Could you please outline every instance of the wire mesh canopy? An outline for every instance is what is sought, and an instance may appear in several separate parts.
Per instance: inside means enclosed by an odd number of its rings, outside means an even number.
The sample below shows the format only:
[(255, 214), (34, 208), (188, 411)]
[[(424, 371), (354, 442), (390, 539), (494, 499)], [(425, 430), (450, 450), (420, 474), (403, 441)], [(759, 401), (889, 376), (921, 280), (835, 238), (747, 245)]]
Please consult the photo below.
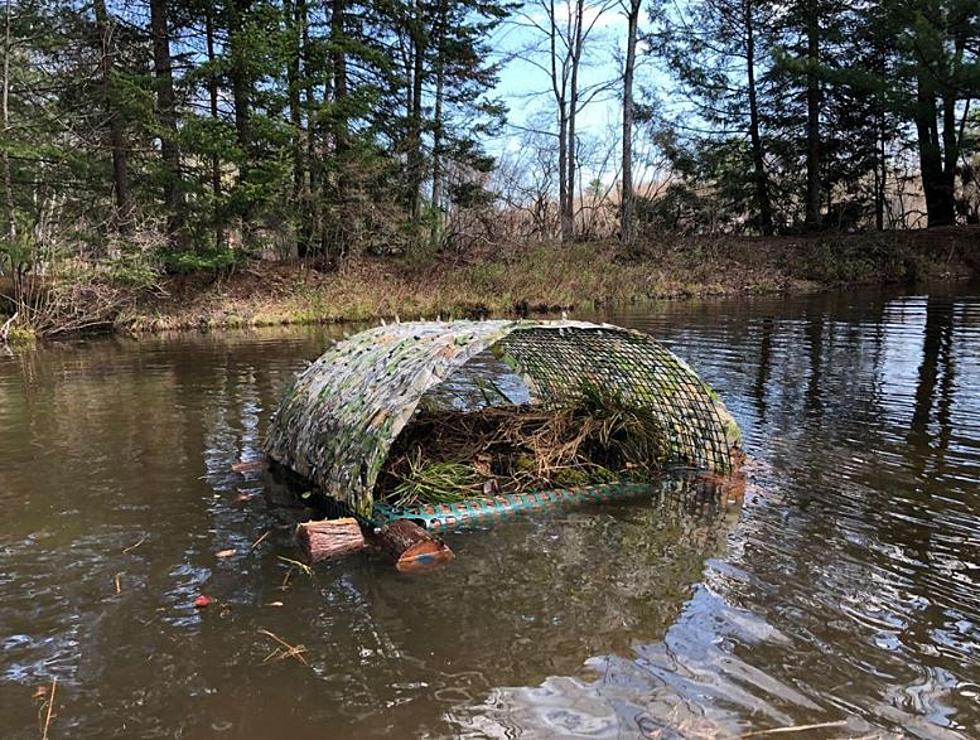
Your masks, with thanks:
[(586, 383), (614, 389), (624, 400), (655, 411), (667, 439), (670, 463), (728, 473), (741, 440), (738, 427), (714, 391), (687, 365), (649, 335), (611, 325), (563, 320), (497, 320), (493, 321), (414, 322), (375, 327), (336, 344), (304, 371), (287, 391), (272, 420), (265, 447), (271, 458), (316, 485), (322, 492), (369, 516), (372, 512), (374, 487), (392, 445), (426, 395), (463, 370), (479, 355), (489, 351), (523, 381), (530, 402), (557, 406), (574, 400)]

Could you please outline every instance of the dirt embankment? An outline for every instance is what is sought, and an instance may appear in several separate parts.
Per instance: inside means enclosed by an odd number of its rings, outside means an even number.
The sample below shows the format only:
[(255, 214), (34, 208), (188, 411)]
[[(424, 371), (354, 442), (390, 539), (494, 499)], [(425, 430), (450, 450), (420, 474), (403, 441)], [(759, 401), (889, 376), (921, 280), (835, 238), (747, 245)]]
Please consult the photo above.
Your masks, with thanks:
[(758, 238), (722, 237), (648, 240), (629, 254), (616, 242), (589, 242), (570, 245), (498, 246), (474, 255), (443, 254), (424, 258), (361, 257), (351, 260), (340, 270), (324, 271), (303, 263), (252, 262), (231, 272), (198, 273), (166, 277), (150, 292), (108, 283), (93, 293), (114, 299), (89, 310), (69, 283), (61, 292), (68, 323), (58, 322), (58, 312), (42, 317), (49, 323), (36, 327), (23, 320), (4, 331), (62, 335), (81, 325), (128, 332), (334, 322), (387, 318), (500, 316), (638, 302), (650, 299), (754, 293), (799, 292), (832, 287), (975, 277), (980, 275), (980, 227), (963, 227), (877, 234)]
[(134, 331), (328, 322), (399, 316), (403, 318), (498, 315), (640, 301), (647, 299), (810, 290), (845, 285), (874, 284), (971, 277), (980, 274), (980, 228), (957, 228), (867, 235), (760, 238), (705, 238), (646, 243), (636, 254), (625, 254), (617, 243), (607, 242), (504, 248), (466, 258), (444, 255), (415, 263), (404, 259), (363, 257), (353, 260), (340, 271), (322, 272), (302, 264), (256, 263), (227, 275), (201, 274), (169, 278), (158, 295), (143, 297), (115, 322), (120, 329)]

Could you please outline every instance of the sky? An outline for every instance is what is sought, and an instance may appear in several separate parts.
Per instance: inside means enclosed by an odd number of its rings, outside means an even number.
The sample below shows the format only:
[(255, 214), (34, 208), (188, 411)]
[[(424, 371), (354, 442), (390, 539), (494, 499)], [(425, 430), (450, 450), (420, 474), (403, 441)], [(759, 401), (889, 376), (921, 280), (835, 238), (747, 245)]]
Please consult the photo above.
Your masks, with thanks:
[[(534, 63), (521, 58), (521, 51), (543, 41), (542, 34), (531, 28), (518, 16), (514, 22), (507, 23), (498, 30), (493, 41), (497, 57), (504, 62), (496, 92), (509, 108), (508, 125), (501, 137), (490, 146), (500, 152), (513, 150), (521, 145), (521, 127), (539, 128), (547, 126), (554, 130), (555, 105), (548, 74)], [(612, 89), (600, 95), (580, 113), (577, 124), (579, 132), (587, 136), (601, 136), (612, 127), (619, 127), (621, 105), (618, 78), (621, 74), (620, 58), (624, 49), (627, 26), (621, 7), (616, 3), (598, 17), (586, 48), (589, 58), (583, 59), (580, 69), (580, 89), (585, 90), (609, 81), (615, 81)], [(544, 21), (544, 12), (534, 10), (534, 3), (528, 3), (522, 12), (536, 21)], [(539, 64), (548, 65), (547, 49), (532, 56)], [(591, 16), (596, 16), (596, 5), (591, 5)]]
[[(509, 107), (508, 124), (498, 138), (485, 142), (489, 151), (498, 157), (518, 152), (523, 145), (526, 128), (556, 130), (554, 97), (550, 87), (550, 76), (539, 65), (548, 66), (549, 54), (543, 33), (531, 27), (532, 23), (545, 23), (546, 15), (534, 1), (526, 2), (520, 11), (496, 32), (493, 42), (496, 60), (503, 64), (495, 94)], [(603, 141), (593, 156), (599, 161), (619, 141), (621, 121), (621, 65), (625, 50), (627, 23), (623, 6), (615, 0), (605, 0), (605, 4), (592, 2), (586, 9), (587, 23), (595, 21), (586, 45), (586, 56), (580, 65), (580, 90), (584, 91), (612, 82), (611, 87), (598, 95), (578, 114), (577, 127), (580, 141), (586, 144), (591, 140)], [(596, 178), (608, 185), (618, 178), (618, 153), (614, 153), (605, 164), (583, 162), (584, 183)], [(634, 95), (641, 99), (641, 88), (656, 82), (661, 88), (667, 81), (638, 50)], [(528, 60), (524, 51), (539, 44), (539, 51)], [(648, 24), (645, 8), (640, 16), (640, 32)], [(567, 0), (556, 0), (566, 9), (570, 7)]]

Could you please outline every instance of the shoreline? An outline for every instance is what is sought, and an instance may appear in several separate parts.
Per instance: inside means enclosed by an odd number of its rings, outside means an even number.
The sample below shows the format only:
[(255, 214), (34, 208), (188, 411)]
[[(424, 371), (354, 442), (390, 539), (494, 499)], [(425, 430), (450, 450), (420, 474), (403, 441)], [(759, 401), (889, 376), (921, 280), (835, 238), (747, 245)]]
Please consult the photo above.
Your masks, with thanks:
[[(152, 292), (132, 290), (120, 312), (102, 327), (104, 332), (139, 335), (170, 331), (348, 323), (384, 319), (509, 317), (630, 305), (659, 300), (804, 293), (852, 287), (967, 279), (980, 275), (980, 228), (960, 228), (857, 235), (829, 235), (801, 237), (687, 239), (651, 244), (628, 256), (616, 242), (504, 247), (476, 255), (439, 255), (423, 259), (363, 256), (350, 260), (343, 269), (326, 272), (301, 262), (251, 262), (230, 273), (195, 273), (164, 277)], [(30, 334), (20, 326), (12, 341)]]

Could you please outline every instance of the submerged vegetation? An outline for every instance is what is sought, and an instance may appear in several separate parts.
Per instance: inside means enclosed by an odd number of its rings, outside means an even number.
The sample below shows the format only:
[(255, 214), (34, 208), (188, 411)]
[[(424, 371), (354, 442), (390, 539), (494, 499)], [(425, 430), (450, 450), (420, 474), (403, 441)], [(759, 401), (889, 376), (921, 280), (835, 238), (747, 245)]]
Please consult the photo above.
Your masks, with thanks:
[(523, 405), (507, 407), (488, 407), (477, 411), (429, 410), (419, 411), (394, 444), (380, 479), (380, 496), (401, 507), (422, 503), (449, 503), (476, 497), (648, 478), (664, 466), (669, 452), (661, 420), (653, 411), (628, 401), (614, 391), (586, 383), (568, 402), (558, 406)]

